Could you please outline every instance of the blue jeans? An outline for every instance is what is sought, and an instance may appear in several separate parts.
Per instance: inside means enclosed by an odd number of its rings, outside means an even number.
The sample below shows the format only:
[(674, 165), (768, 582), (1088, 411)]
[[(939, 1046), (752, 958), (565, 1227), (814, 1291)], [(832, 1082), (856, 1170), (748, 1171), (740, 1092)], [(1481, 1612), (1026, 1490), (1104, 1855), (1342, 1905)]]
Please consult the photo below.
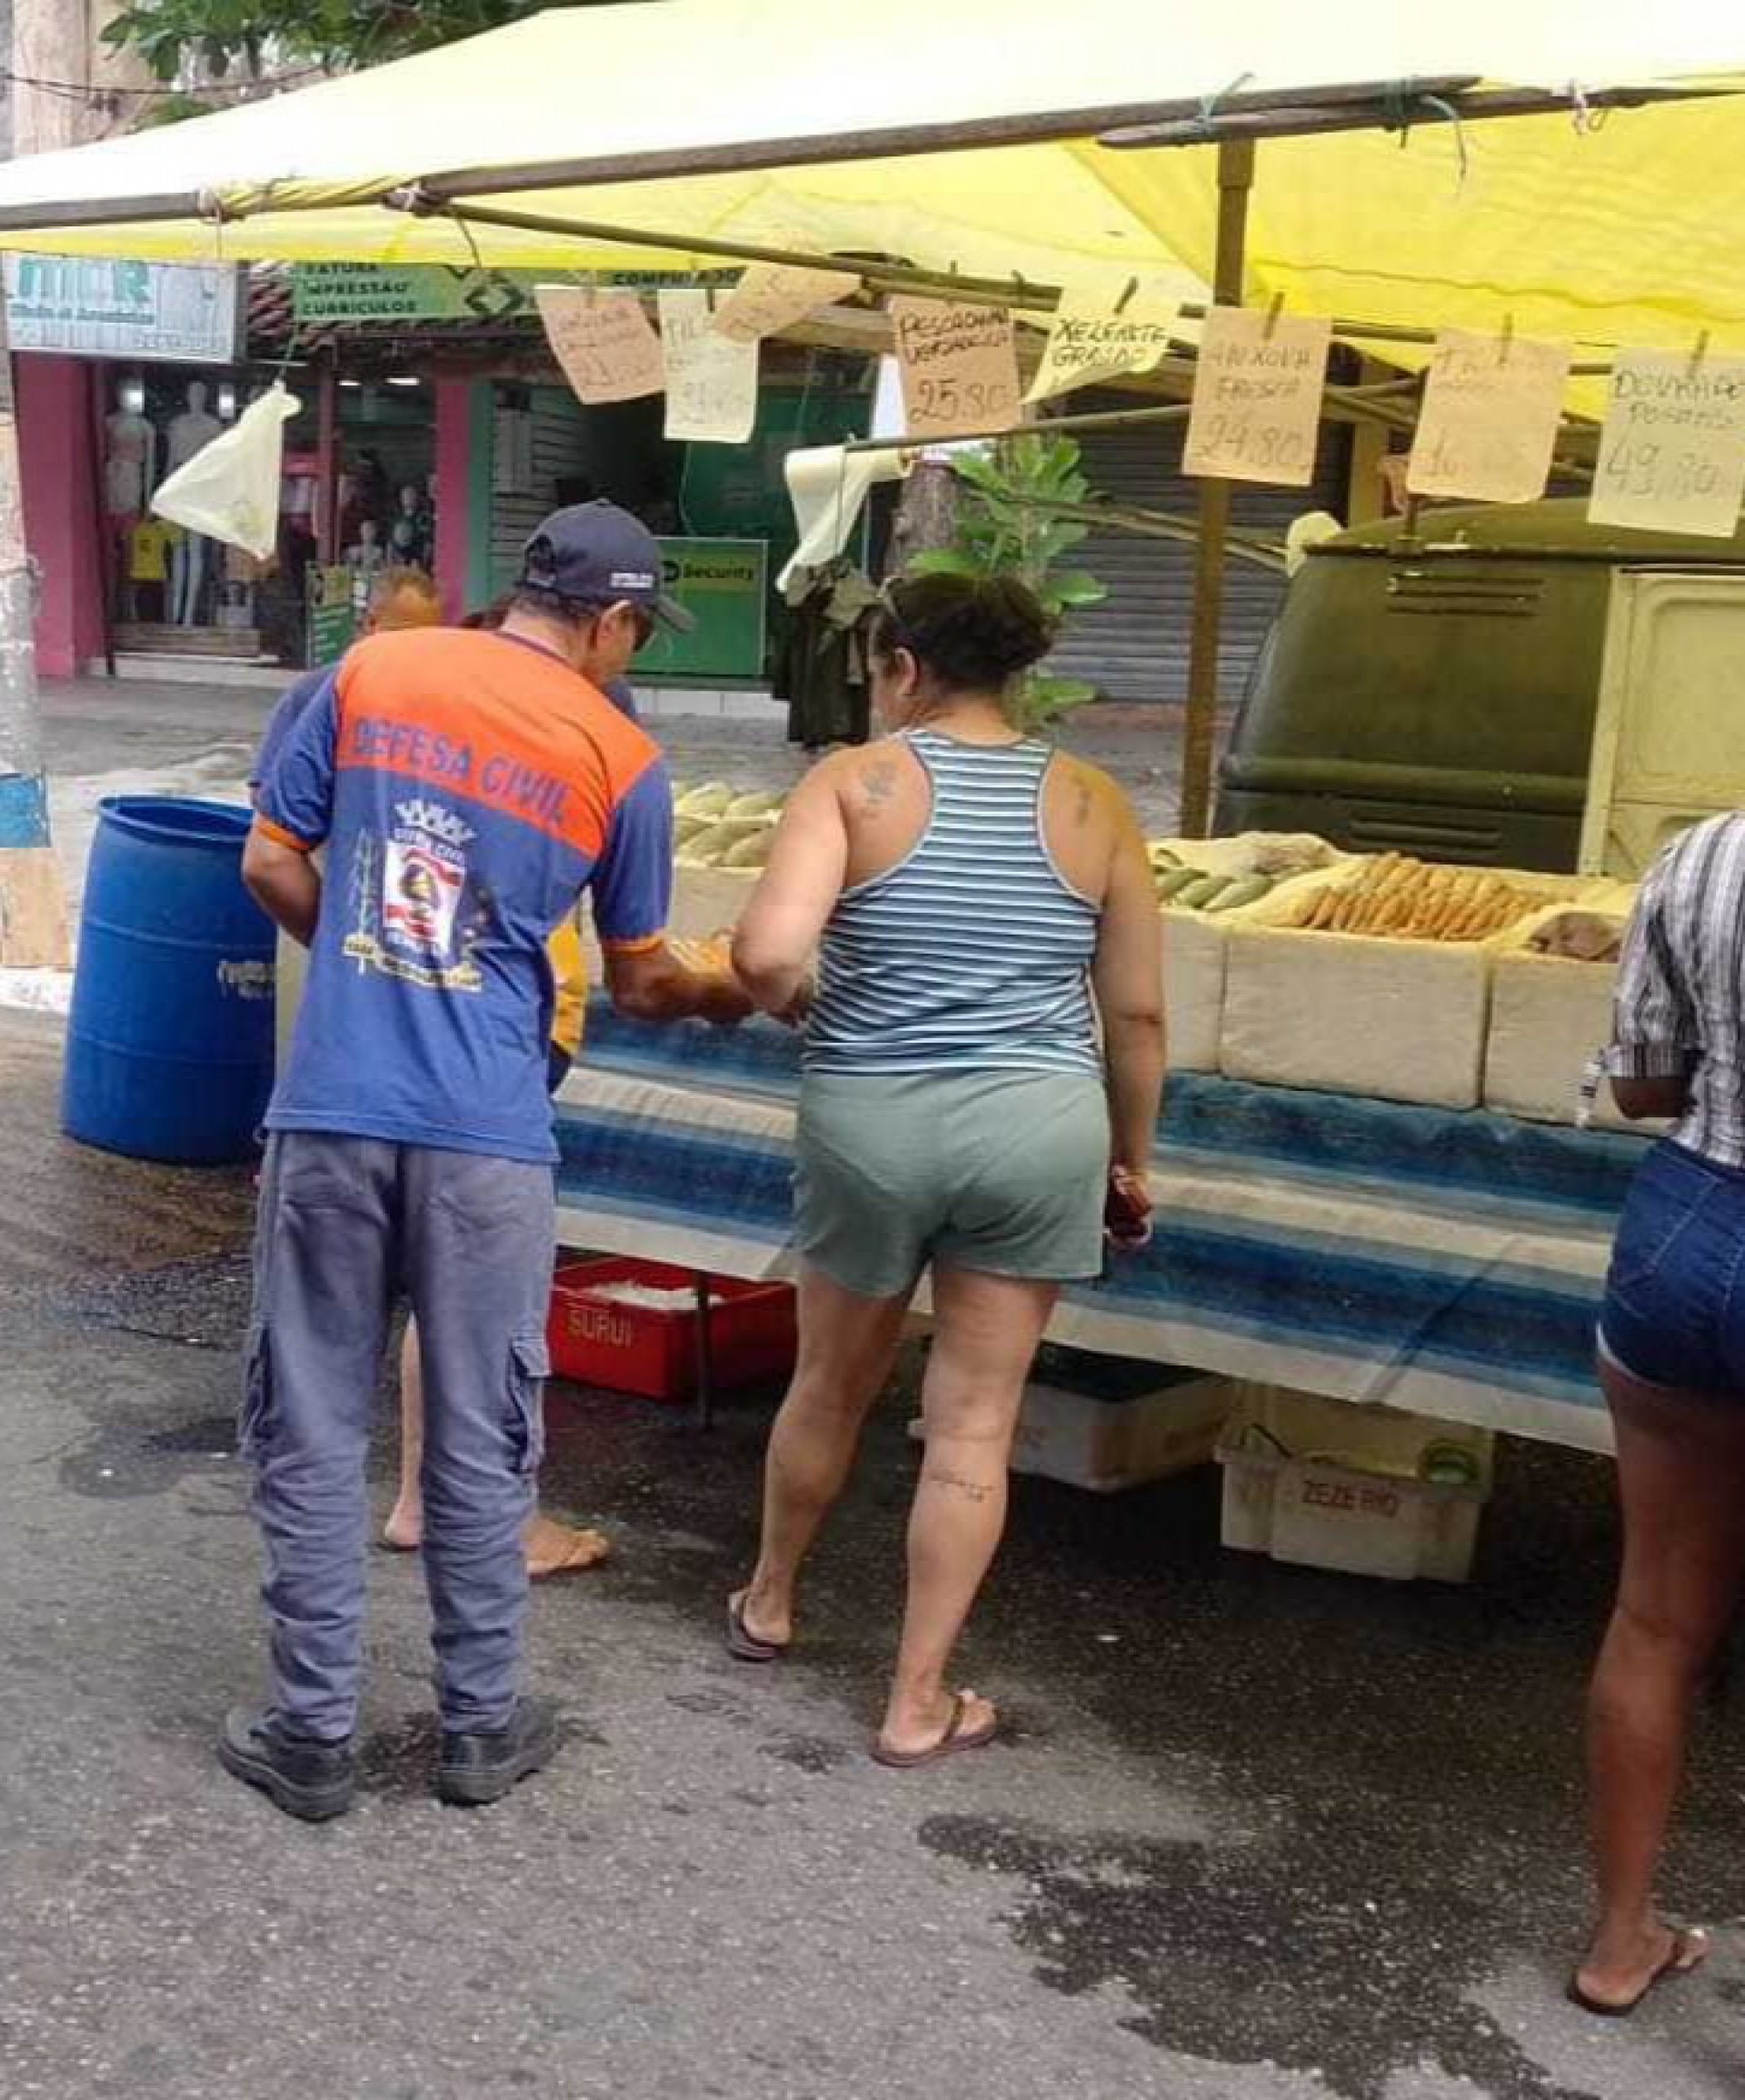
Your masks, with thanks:
[(554, 1218), (550, 1167), (352, 1136), (297, 1132), (270, 1137), (261, 1184), (242, 1433), (242, 1452), (256, 1467), (254, 1506), (266, 1547), (264, 1598), (272, 1626), (273, 1714), (290, 1733), (329, 1742), (350, 1736), (356, 1722), (368, 1525), (365, 1465), (393, 1302), (404, 1291), (418, 1320), (425, 1405), (424, 1562), (433, 1615), (440, 1708), (448, 1729), (500, 1730), (514, 1708), (527, 1583), (522, 1543), (541, 1446)]
[(1605, 1350), (1620, 1367), (1650, 1385), (1745, 1398), (1745, 1171), (1714, 1164), (1671, 1141), (1661, 1141), (1650, 1151), (1633, 1180), (1616, 1237), (1600, 1320), (1600, 1338)]

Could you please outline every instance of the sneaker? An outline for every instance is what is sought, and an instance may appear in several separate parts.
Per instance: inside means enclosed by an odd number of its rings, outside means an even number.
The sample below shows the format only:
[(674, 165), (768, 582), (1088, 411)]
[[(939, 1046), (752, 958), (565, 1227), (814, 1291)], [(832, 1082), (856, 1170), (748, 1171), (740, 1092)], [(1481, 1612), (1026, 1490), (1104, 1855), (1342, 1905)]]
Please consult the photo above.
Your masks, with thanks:
[(232, 1775), (267, 1793), (276, 1806), (288, 1815), (309, 1823), (327, 1820), (344, 1814), (353, 1805), (356, 1775), (352, 1739), (331, 1743), (291, 1735), (269, 1714), (239, 1707), (227, 1714), (218, 1745), (219, 1760)]
[(557, 1708), (551, 1700), (524, 1696), (518, 1702), (506, 1728), (497, 1731), (444, 1731), (435, 1787), (441, 1800), (455, 1805), (485, 1805), (502, 1799), (520, 1782), (549, 1764), (558, 1746)]

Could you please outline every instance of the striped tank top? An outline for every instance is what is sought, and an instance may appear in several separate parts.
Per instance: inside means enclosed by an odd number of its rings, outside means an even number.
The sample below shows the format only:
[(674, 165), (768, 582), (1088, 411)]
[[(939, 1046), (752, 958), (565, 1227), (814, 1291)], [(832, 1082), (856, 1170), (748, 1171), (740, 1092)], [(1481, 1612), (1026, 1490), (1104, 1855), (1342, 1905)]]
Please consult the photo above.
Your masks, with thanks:
[(1042, 835), (1042, 792), (1052, 749), (1036, 739), (1008, 745), (971, 745), (931, 732), (915, 730), (899, 737), (930, 775), (932, 802), (928, 826), (907, 857), (884, 873), (843, 892), (823, 935), (816, 993), (804, 1042), (804, 1068), (820, 1073), (900, 1074), (986, 1067), (1081, 1073), (1102, 1069), (1088, 981), (1099, 931), (1100, 907), (1065, 883)]

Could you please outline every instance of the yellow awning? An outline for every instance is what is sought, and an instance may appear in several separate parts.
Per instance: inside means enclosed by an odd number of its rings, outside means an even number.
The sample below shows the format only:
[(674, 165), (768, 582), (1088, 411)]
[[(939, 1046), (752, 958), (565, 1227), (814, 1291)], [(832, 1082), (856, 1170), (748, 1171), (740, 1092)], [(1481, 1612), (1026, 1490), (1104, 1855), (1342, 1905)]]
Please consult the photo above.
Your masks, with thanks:
[[(1584, 122), (1580, 92), (1632, 83), (1745, 88), (1745, 24), (1705, 0), (1646, 9), (1617, 0), (1471, 0), (1461, 10), (1401, 6), (1400, 0), (1222, 0), (1213, 7), (1153, 1), (893, 0), (854, 11), (803, 0), (637, 0), (548, 14), (465, 43), (204, 119), (0, 168), (0, 246), (174, 259), (335, 259), (489, 263), (578, 270), (707, 263), (711, 237), (902, 258), (921, 267), (1067, 284), (1123, 269), (1210, 275), (1216, 155), (1207, 146), (1117, 152), (1094, 140), (1141, 105), (1218, 107), (1231, 92), (1459, 78), (1566, 92), (1567, 112), (1465, 125), (1419, 123), (1402, 138), (1355, 133), (1265, 141), (1250, 216), (1251, 297), (1282, 292), (1293, 307), (1370, 324), (1498, 325), (1591, 343), (1745, 344), (1745, 101), (1724, 98), (1614, 109)], [(691, 252), (479, 226), (395, 208), (394, 193), (458, 170), (514, 172), (474, 201), (694, 240)], [(1053, 113), (1042, 143), (1004, 144)], [(970, 136), (968, 149), (910, 151)]]

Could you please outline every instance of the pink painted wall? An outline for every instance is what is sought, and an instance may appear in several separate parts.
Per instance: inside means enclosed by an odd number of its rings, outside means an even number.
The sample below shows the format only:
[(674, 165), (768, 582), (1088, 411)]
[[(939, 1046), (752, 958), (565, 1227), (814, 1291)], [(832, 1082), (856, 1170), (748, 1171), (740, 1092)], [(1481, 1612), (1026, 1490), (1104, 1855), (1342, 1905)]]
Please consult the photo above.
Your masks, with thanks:
[(469, 610), (469, 515), (473, 460), (472, 382), (464, 378), (440, 377), (434, 382), (435, 433), (433, 500), (435, 513), (434, 566), (445, 619), (457, 619)]
[(96, 510), (91, 384), (95, 368), (83, 359), (25, 353), (14, 358), (25, 536), (29, 552), (40, 567), (42, 594), (35, 636), (38, 674), (52, 677), (73, 675), (103, 650), (102, 584)]

